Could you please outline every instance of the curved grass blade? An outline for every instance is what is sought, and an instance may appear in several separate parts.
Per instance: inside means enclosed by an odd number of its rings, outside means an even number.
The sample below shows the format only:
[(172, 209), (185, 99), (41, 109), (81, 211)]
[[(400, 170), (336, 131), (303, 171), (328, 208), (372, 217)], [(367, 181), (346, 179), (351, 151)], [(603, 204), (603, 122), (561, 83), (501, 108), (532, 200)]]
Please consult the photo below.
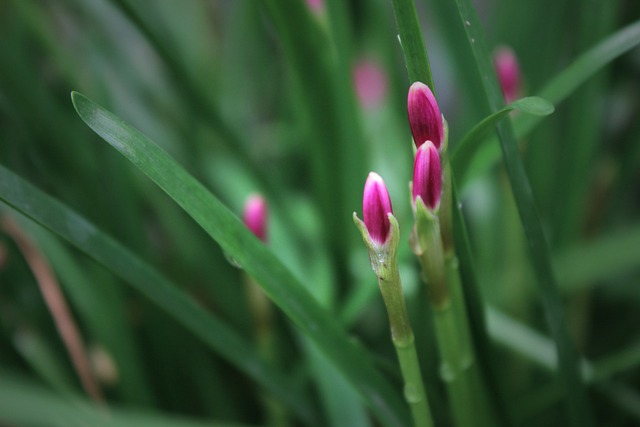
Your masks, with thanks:
[[(578, 57), (575, 61), (556, 76), (540, 91), (539, 96), (556, 105), (560, 104), (584, 83), (604, 67), (617, 58), (640, 44), (640, 21), (636, 21), (611, 35)], [(461, 189), (475, 177), (485, 172), (500, 160), (500, 151), (495, 138), (486, 138), (477, 150), (475, 154), (464, 149), (456, 150), (452, 159), (454, 169), (460, 178)], [(516, 137), (521, 139), (528, 135), (541, 121), (542, 117), (519, 116), (512, 119)]]
[(214, 239), (231, 258), (259, 283), (267, 295), (293, 322), (301, 331), (315, 343), (362, 395), (370, 408), (386, 426), (408, 425), (408, 412), (405, 404), (393, 388), (373, 367), (370, 357), (350, 340), (335, 318), (320, 306), (265, 245), (247, 230), (243, 223), (219, 201), (160, 148), (137, 130), (81, 94), (73, 91), (72, 100), (79, 115), (94, 131), (130, 160), (170, 196)]
[[(552, 114), (555, 109), (553, 105), (543, 98), (535, 96), (522, 98), (506, 106), (497, 112), (492, 114), (481, 121), (467, 133), (456, 146), (451, 156), (455, 158), (459, 151), (463, 151), (465, 159), (473, 158), (480, 145), (485, 139), (494, 129), (496, 124), (508, 115), (511, 111), (518, 110), (531, 115), (540, 116), (544, 116)], [(459, 166), (460, 170), (464, 170), (465, 167)]]
[(560, 283), (564, 292), (576, 292), (599, 280), (603, 280), (632, 269), (640, 267), (640, 225), (634, 225), (623, 230), (606, 235), (582, 245), (577, 245), (566, 250), (556, 256), (554, 262)]
[(314, 416), (310, 404), (299, 395), (287, 387), (288, 382), (284, 375), (265, 365), (248, 342), (216, 317), (209, 313), (155, 270), (128, 250), (100, 231), (92, 224), (56, 200), (45, 194), (5, 168), (0, 165), (0, 199), (27, 217), (63, 238), (120, 277), (160, 307), (211, 348), (236, 367), (290, 406), (300, 417), (313, 425)]
[(147, 427), (241, 427), (240, 424), (222, 422), (202, 421), (176, 416), (150, 412), (146, 413), (129, 411), (98, 406), (86, 400), (69, 394), (61, 396), (38, 385), (7, 372), (2, 372), (0, 384), (0, 424), (27, 426), (72, 427), (81, 426), (110, 427), (126, 427), (130, 426)]
[[(584, 383), (580, 375), (578, 354), (569, 334), (565, 320), (565, 313), (552, 267), (546, 239), (533, 197), (532, 192), (518, 148), (514, 131), (510, 121), (502, 121), (496, 126), (504, 160), (521, 221), (528, 243), (530, 259), (533, 265), (537, 278), (537, 284), (540, 290), (546, 319), (557, 349), (559, 364), (559, 378), (566, 397), (566, 406), (569, 425), (576, 427), (587, 427), (593, 424)], [(470, 45), (480, 74), (486, 96), (486, 107), (495, 112), (502, 108), (504, 101), (495, 73), (490, 54), (485, 45), (484, 36), (480, 22), (471, 0), (455, 0)]]

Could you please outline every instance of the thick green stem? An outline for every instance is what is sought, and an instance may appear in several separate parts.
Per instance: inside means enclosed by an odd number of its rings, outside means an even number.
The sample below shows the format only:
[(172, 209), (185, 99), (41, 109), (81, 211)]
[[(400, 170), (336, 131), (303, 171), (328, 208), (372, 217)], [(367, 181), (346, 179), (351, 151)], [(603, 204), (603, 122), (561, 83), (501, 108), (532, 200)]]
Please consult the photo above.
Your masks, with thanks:
[(354, 214), (354, 221), (362, 233), (363, 239), (368, 248), (372, 267), (378, 279), (379, 286), (387, 311), (390, 325), (392, 340), (396, 350), (404, 383), (404, 396), (410, 407), (415, 427), (433, 427), (433, 422), (425, 391), (414, 341), (414, 335), (410, 323), (403, 292), (398, 268), (397, 251), (399, 236), (398, 224), (394, 216), (389, 214), (391, 229), (387, 241), (383, 244), (374, 243), (371, 239), (365, 225)]
[[(419, 199), (416, 204), (416, 232), (414, 250), (420, 261), (423, 271), (423, 276), (427, 284), (434, 315), (434, 322), (441, 361), (441, 376), (447, 387), (453, 419), (457, 427), (487, 426), (491, 425), (483, 391), (480, 373), (477, 369), (462, 285), (458, 268), (458, 262), (454, 252), (450, 224), (450, 214), (451, 188), (445, 180), (445, 187), (440, 214), (440, 218), (428, 210)], [(445, 238), (445, 227), (449, 237)], [(446, 171), (445, 179), (449, 176)]]
[(429, 427), (433, 425), (425, 391), (423, 386), (421, 373), (414, 342), (414, 337), (409, 320), (397, 266), (397, 258), (388, 259), (388, 268), (384, 275), (378, 275), (378, 282), (388, 314), (392, 338), (397, 354), (404, 382), (404, 392), (405, 398), (411, 409), (415, 427)]

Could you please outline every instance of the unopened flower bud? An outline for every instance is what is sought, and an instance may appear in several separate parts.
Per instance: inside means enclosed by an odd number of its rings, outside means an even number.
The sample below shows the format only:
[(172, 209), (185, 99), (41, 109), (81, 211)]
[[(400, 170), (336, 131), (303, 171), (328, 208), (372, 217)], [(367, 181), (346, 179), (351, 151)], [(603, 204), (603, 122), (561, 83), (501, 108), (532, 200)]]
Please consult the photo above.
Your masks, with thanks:
[(408, 117), (411, 130), (416, 147), (418, 148), (427, 141), (431, 141), (439, 150), (444, 137), (443, 120), (439, 107), (431, 90), (426, 84), (419, 82), (414, 82), (409, 89), (408, 98)]
[(370, 172), (366, 181), (364, 189), (363, 202), (363, 221), (372, 241), (378, 244), (385, 244), (389, 235), (391, 226), (388, 216), (392, 211), (391, 201), (385, 184), (382, 178), (374, 172)]
[(497, 77), (506, 103), (510, 103), (519, 98), (521, 87), (521, 76), (518, 61), (512, 49), (508, 47), (499, 47), (494, 53), (494, 65), (496, 69)]
[(267, 221), (267, 206), (263, 197), (259, 195), (250, 195), (246, 202), (244, 209), (244, 223), (251, 232), (262, 241), (266, 241)]
[(415, 158), (412, 191), (412, 199), (415, 205), (417, 197), (420, 196), (427, 209), (435, 210), (440, 201), (442, 189), (442, 171), (440, 157), (437, 149), (431, 141), (427, 141), (418, 148)]
[(365, 109), (372, 109), (381, 105), (386, 95), (387, 87), (387, 78), (383, 69), (379, 63), (372, 59), (361, 59), (355, 65), (353, 72), (353, 78), (357, 96), (360, 103)]

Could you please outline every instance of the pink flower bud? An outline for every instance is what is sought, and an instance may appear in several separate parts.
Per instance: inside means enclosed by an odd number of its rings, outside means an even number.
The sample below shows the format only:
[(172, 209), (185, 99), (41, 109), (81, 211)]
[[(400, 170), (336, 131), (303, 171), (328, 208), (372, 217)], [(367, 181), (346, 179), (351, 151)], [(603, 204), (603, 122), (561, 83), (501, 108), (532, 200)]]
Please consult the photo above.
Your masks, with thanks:
[(391, 226), (388, 216), (392, 211), (391, 201), (385, 184), (382, 178), (374, 172), (370, 172), (366, 181), (364, 189), (363, 202), (363, 221), (373, 242), (380, 244), (384, 244), (387, 240)]
[(408, 98), (408, 114), (412, 135), (417, 148), (418, 148), (426, 141), (432, 141), (438, 150), (441, 146), (444, 135), (444, 128), (442, 116), (436, 100), (432, 92), (428, 86), (420, 82), (414, 82), (409, 89)]
[(267, 215), (267, 206), (263, 197), (259, 195), (250, 195), (246, 202), (244, 209), (244, 223), (251, 232), (262, 241), (266, 241)]
[(324, 7), (324, 0), (307, 0), (307, 4), (310, 9), (315, 13), (320, 13)]
[(363, 59), (356, 62), (353, 72), (353, 78), (357, 96), (360, 103), (365, 109), (371, 109), (380, 105), (384, 99), (387, 89), (387, 80), (386, 75), (379, 63), (371, 59)]
[(510, 103), (516, 100), (520, 96), (521, 84), (521, 76), (518, 62), (513, 50), (508, 47), (499, 47), (494, 53), (494, 65), (496, 69), (497, 77), (502, 90), (503, 95), (507, 103)]
[(414, 164), (412, 195), (414, 203), (419, 195), (426, 206), (433, 211), (438, 205), (440, 200), (442, 188), (442, 174), (441, 163), (438, 151), (434, 144), (431, 141), (427, 141), (421, 145), (417, 151)]

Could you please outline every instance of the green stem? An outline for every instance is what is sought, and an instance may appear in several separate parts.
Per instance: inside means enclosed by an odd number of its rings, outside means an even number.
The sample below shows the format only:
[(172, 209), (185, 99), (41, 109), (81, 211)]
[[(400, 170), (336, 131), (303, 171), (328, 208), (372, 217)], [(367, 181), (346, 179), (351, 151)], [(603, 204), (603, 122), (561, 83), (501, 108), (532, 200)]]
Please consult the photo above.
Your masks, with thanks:
[(404, 382), (404, 392), (405, 398), (411, 409), (415, 427), (432, 427), (433, 423), (424, 388), (414, 341), (414, 336), (410, 324), (397, 265), (397, 259), (395, 255), (389, 262), (386, 274), (378, 274), (378, 282), (388, 314), (391, 330), (392, 340), (396, 350)]
[[(458, 261), (453, 250), (452, 237), (445, 248), (442, 241), (446, 241), (439, 217), (429, 211), (419, 199), (416, 205), (416, 243), (414, 250), (420, 261), (423, 271), (423, 276), (427, 284), (434, 315), (434, 323), (441, 360), (441, 376), (446, 385), (454, 421), (457, 427), (466, 427), (492, 425), (489, 421), (489, 414), (485, 400), (480, 373), (475, 362), (475, 354), (472, 342), (463, 289), (458, 268)], [(451, 233), (450, 220), (444, 221), (451, 214), (446, 202), (451, 200), (451, 187), (445, 184), (440, 220), (446, 225), (447, 233)]]
[(393, 0), (394, 11), (399, 32), (400, 40), (403, 51), (409, 77), (411, 82), (420, 81), (428, 85), (435, 95), (435, 89), (430, 66), (426, 49), (414, 0)]
[(387, 311), (390, 325), (392, 341), (396, 349), (404, 384), (404, 397), (410, 407), (415, 427), (433, 427), (433, 422), (425, 391), (414, 341), (414, 335), (410, 323), (403, 292), (398, 266), (397, 250), (399, 241), (399, 229), (397, 221), (392, 214), (388, 214), (391, 225), (391, 229), (386, 242), (382, 244), (373, 242), (365, 225), (354, 213), (353, 218), (362, 235), (363, 239), (369, 250), (371, 265), (378, 279), (379, 286)]
[[(275, 340), (276, 338), (273, 326), (273, 311), (271, 303), (258, 283), (252, 278), (245, 274), (246, 289), (248, 306), (253, 316), (255, 331), (256, 344), (260, 355), (266, 362), (274, 365), (278, 357), (276, 352), (277, 348)], [(276, 399), (271, 394), (263, 393), (261, 397), (268, 425), (280, 427), (286, 427), (290, 425), (289, 417), (285, 408), (281, 402)]]

